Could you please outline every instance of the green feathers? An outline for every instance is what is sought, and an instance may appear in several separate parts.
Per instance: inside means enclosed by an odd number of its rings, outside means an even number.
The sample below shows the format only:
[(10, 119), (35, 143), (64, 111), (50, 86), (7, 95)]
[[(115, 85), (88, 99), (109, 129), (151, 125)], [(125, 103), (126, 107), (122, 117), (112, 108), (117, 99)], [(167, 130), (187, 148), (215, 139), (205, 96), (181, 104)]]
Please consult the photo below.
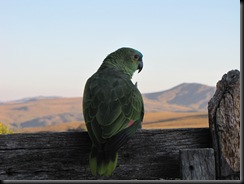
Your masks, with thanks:
[(99, 150), (94, 146), (92, 146), (91, 152), (89, 158), (89, 163), (92, 174), (95, 176), (98, 174), (101, 175), (110, 176), (114, 170), (117, 164), (118, 156), (118, 152), (107, 152)]
[(118, 150), (123, 145), (133, 136), (143, 120), (144, 113), (144, 109), (142, 97), (138, 89), (130, 80), (133, 74), (138, 69), (140, 72), (142, 68), (142, 55), (139, 51), (129, 48), (121, 48), (107, 56), (104, 60), (98, 71), (87, 80), (83, 96), (83, 113), (89, 135), (93, 144), (91, 150), (90, 156), (89, 158), (90, 168), (93, 175), (101, 175), (110, 176), (116, 167), (118, 158)]

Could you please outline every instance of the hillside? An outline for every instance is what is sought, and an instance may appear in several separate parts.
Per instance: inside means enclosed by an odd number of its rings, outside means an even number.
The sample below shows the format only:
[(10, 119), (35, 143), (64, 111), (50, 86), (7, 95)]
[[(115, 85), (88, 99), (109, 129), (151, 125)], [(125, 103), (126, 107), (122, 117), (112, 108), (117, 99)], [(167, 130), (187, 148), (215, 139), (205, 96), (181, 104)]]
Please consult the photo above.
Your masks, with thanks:
[(46, 99), (33, 100), (22, 102), (13, 102), (5, 103), (0, 105), (0, 121), (9, 126), (15, 129), (33, 127), (41, 127), (45, 126), (56, 125), (60, 123), (66, 123), (74, 121), (82, 121), (83, 119), (81, 105), (81, 98), (50, 98)]
[(208, 102), (214, 94), (215, 90), (215, 87), (211, 87), (209, 86), (196, 83), (183, 83), (179, 85), (168, 90), (163, 91), (159, 92), (143, 94), (146, 108), (145, 108), (147, 112), (156, 111), (171, 111), (175, 112), (180, 111), (180, 112), (195, 111), (207, 111), (207, 108)]
[[(14, 130), (22, 132), (25, 130), (28, 132), (45, 130), (46, 131), (62, 131), (75, 128), (80, 124), (81, 129), (85, 127), (82, 112), (82, 98), (72, 98), (50, 97), (38, 97), (34, 98), (27, 98), (9, 102), (0, 103), (0, 121)], [(192, 83), (184, 83), (168, 90), (152, 93), (143, 94), (145, 109), (144, 128), (158, 128), (162, 127), (166, 128), (171, 125), (173, 127), (184, 127), (188, 121), (188, 126), (196, 126), (194, 123), (195, 120), (203, 123), (196, 125), (199, 126), (207, 126), (207, 106), (208, 102), (215, 92), (215, 87), (212, 87), (200, 84)], [(195, 125), (189, 125), (189, 122), (193, 123)], [(164, 126), (169, 122), (168, 126)]]

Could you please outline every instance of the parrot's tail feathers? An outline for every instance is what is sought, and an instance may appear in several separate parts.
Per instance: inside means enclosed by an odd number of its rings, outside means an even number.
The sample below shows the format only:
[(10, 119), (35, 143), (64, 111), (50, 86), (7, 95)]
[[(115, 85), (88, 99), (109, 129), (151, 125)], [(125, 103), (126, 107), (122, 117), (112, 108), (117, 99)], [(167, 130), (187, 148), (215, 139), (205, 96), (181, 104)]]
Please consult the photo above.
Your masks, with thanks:
[(94, 146), (92, 146), (92, 147), (89, 159), (90, 168), (93, 175), (96, 176), (97, 174), (101, 175), (110, 176), (113, 172), (116, 167), (118, 159), (118, 152), (112, 152), (98, 151), (96, 147)]
[(97, 172), (97, 161), (96, 157), (91, 157), (91, 155), (90, 153), (89, 162), (90, 168), (92, 175), (96, 176)]

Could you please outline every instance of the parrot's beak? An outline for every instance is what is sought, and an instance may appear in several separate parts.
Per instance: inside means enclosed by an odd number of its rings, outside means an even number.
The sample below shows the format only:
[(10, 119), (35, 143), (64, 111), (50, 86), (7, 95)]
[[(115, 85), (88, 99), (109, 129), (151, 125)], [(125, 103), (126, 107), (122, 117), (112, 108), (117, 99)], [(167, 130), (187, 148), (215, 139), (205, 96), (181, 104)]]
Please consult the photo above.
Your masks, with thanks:
[(141, 61), (139, 61), (138, 67), (137, 70), (138, 68), (138, 73), (140, 73), (143, 68), (143, 64), (142, 59)]

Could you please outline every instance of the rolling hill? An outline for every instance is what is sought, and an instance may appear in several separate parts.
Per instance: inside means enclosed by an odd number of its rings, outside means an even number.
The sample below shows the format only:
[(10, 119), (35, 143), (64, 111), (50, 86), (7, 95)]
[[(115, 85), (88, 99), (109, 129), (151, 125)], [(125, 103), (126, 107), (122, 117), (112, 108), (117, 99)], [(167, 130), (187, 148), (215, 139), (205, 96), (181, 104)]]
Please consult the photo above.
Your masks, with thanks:
[[(73, 129), (79, 126), (84, 129), (84, 122), (82, 112), (82, 98), (46, 97), (39, 97), (27, 98), (9, 102), (2, 102), (0, 105), (0, 122), (10, 127), (16, 132), (47, 131), (64, 131), (68, 129)], [(179, 85), (164, 91), (143, 94), (145, 109), (145, 115), (143, 127), (146, 128), (166, 128), (171, 126), (174, 127), (189, 127), (189, 121), (192, 127), (199, 126), (207, 126), (207, 106), (208, 102), (215, 92), (215, 87), (208, 86), (196, 83), (183, 83)], [(194, 123), (195, 119), (197, 122)], [(168, 126), (164, 126), (168, 124)]]
[(208, 100), (209, 101), (213, 95), (215, 91), (215, 87), (211, 87), (206, 85), (195, 83), (183, 83), (179, 85), (172, 88), (171, 89), (159, 92), (143, 94), (146, 108), (145, 108), (147, 112), (156, 111), (174, 111), (174, 112), (178, 111), (182, 112), (191, 111), (207, 111)]

